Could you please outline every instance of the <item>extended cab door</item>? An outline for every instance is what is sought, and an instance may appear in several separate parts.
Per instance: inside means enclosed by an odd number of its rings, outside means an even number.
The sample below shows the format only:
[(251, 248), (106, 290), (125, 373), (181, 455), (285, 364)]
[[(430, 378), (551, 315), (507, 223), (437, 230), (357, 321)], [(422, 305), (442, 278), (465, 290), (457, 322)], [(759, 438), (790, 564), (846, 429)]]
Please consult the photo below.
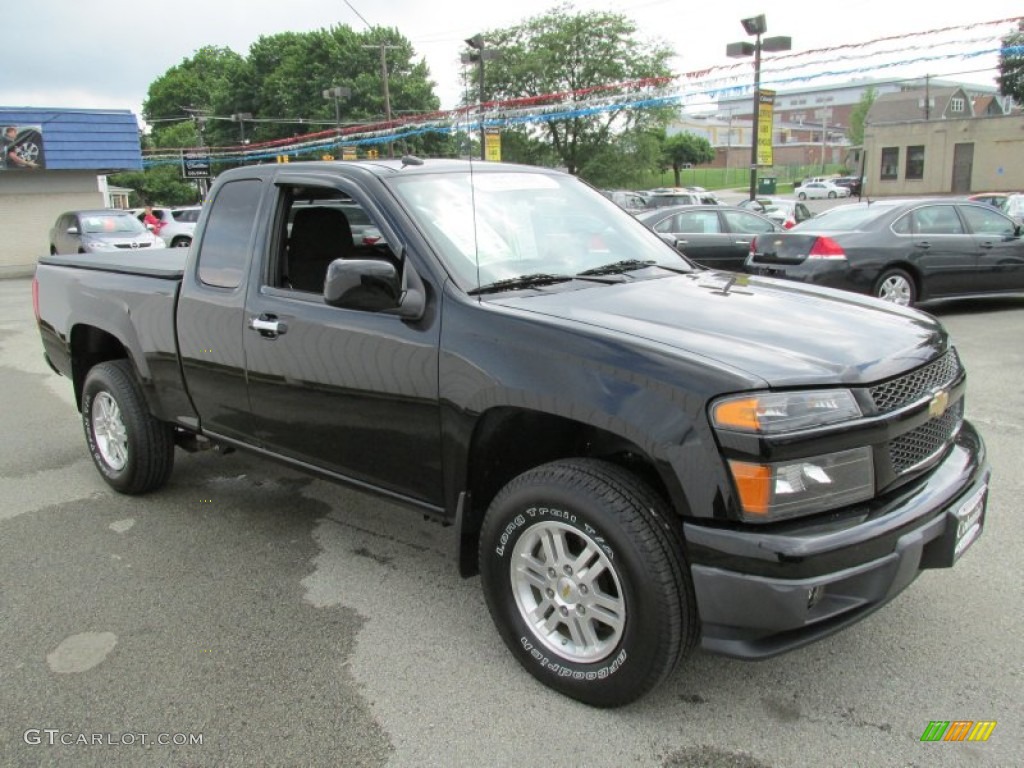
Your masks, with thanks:
[(245, 360), (242, 340), (245, 321), (246, 278), (253, 249), (261, 230), (259, 225), (261, 196), (266, 183), (255, 174), (251, 177), (235, 178), (214, 190), (205, 222), (185, 273), (176, 314), (179, 353), (187, 389), (204, 431), (250, 443), (251, 430), (250, 409), (245, 377)]
[[(251, 275), (244, 336), (254, 434), (261, 446), (275, 453), (338, 474), (352, 481), (433, 505), (443, 505), (438, 390), (439, 322), (430, 307), (422, 320), (404, 320), (395, 314), (331, 307), (322, 300), (326, 267), (334, 258), (388, 260), (405, 270), (393, 229), (356, 183), (333, 177), (323, 180), (294, 173), (278, 175), (273, 230), (260, 256), (262, 268)], [(349, 221), (362, 220), (368, 215), (376, 234), (367, 238), (365, 226), (354, 229)]]

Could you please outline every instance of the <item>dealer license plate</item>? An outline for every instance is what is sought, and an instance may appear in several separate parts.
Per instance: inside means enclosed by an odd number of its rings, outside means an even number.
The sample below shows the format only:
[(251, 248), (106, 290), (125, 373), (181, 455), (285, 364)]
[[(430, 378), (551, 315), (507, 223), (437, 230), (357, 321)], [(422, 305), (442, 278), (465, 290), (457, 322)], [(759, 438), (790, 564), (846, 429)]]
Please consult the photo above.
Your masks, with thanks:
[(980, 488), (953, 513), (957, 526), (953, 555), (954, 562), (971, 546), (981, 533), (987, 498), (987, 485)]

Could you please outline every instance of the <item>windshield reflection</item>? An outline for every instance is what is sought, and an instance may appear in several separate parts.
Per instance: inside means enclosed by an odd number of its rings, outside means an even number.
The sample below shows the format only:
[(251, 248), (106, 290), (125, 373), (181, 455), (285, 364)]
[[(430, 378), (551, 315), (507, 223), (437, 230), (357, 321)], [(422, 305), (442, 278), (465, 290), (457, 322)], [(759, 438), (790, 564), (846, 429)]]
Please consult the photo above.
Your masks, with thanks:
[(467, 291), (502, 283), (515, 287), (517, 279), (537, 275), (577, 276), (583, 273), (598, 274), (614, 265), (629, 265), (617, 271), (635, 278), (657, 276), (657, 269), (637, 270), (637, 266), (664, 267), (675, 272), (695, 269), (672, 248), (618, 206), (576, 178), (535, 172), (482, 170), (416, 175), (394, 179), (395, 188), (459, 285)]

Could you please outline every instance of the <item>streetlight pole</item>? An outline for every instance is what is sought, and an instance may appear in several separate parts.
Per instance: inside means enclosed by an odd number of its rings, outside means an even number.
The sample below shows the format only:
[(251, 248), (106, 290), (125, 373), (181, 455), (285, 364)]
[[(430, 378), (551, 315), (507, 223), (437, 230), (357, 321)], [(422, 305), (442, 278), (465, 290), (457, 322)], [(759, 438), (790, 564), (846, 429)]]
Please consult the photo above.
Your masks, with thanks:
[(481, 153), (481, 159), (485, 161), (487, 157), (486, 148), (486, 135), (483, 116), (483, 105), (486, 99), (485, 92), (485, 60), (497, 59), (500, 55), (498, 51), (486, 49), (484, 39), (480, 33), (465, 40), (466, 44), (474, 50), (462, 55), (461, 60), (464, 64), (478, 62), (480, 135)]
[(333, 99), (335, 108), (336, 126), (336, 134), (339, 145), (341, 141), (340, 112), (340, 98), (351, 98), (351, 91), (349, 87), (335, 86), (322, 91), (323, 99)]
[(760, 75), (762, 50), (770, 52), (784, 51), (792, 49), (791, 38), (781, 36), (762, 39), (762, 35), (767, 31), (766, 16), (762, 14), (758, 16), (745, 19), (741, 22), (748, 35), (755, 37), (755, 43), (743, 42), (731, 43), (727, 45), (727, 56), (736, 58), (754, 55), (754, 82), (752, 118), (749, 199), (753, 200), (756, 196), (758, 159), (759, 116), (760, 112)]

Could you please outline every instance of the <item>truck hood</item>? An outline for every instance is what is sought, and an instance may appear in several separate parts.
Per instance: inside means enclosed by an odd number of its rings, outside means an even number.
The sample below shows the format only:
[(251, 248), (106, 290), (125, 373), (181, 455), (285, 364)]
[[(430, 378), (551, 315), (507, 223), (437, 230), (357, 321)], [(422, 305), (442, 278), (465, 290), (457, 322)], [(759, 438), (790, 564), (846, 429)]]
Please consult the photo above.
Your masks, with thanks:
[(690, 274), (571, 289), (554, 290), (496, 300), (500, 305), (526, 313), (545, 316), (639, 338), (712, 360), (777, 387), (783, 386), (845, 383), (858, 386), (899, 374), (930, 360), (947, 348), (947, 333), (931, 315), (850, 293), (798, 283), (708, 270)]

